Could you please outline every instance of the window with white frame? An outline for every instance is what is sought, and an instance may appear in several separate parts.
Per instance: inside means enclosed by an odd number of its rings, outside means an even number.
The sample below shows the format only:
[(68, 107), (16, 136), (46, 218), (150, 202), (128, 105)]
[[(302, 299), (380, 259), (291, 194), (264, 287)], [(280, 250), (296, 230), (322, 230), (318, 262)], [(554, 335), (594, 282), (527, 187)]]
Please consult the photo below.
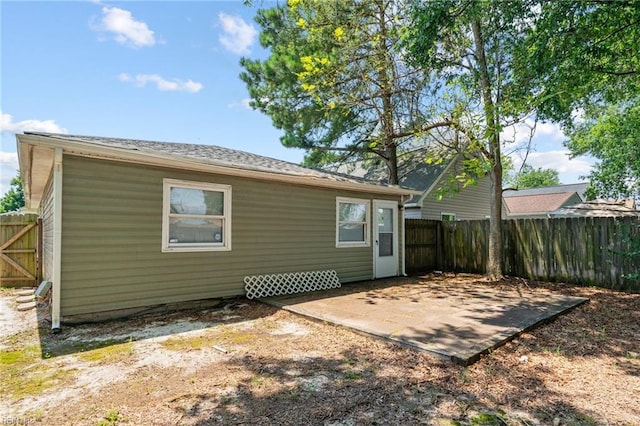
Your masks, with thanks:
[(441, 220), (444, 221), (456, 221), (456, 214), (454, 213), (448, 213), (442, 212), (441, 215)]
[(162, 252), (189, 251), (220, 251), (231, 250), (231, 186), (169, 179), (163, 179), (163, 213)]
[(362, 247), (370, 245), (370, 201), (361, 199), (346, 198), (336, 197), (336, 247)]

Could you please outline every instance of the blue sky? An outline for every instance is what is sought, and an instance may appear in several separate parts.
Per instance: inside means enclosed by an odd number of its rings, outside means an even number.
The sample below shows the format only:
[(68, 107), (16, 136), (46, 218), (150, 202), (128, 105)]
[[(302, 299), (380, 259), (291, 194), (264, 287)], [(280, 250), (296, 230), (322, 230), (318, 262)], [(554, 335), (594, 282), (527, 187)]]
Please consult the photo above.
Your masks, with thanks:
[[(248, 95), (245, 85), (239, 78), (241, 57), (264, 58), (269, 54), (258, 45), (258, 29), (253, 20), (257, 8), (277, 4), (269, 1), (257, 1), (252, 8), (239, 1), (145, 2), (114, 2), (100, 1), (54, 2), (0, 1), (1, 36), (0, 79), (1, 144), (0, 151), (0, 194), (4, 194), (17, 169), (15, 133), (29, 130), (219, 145), (295, 162), (302, 161), (303, 151), (283, 148), (278, 140), (282, 133), (272, 126), (270, 118), (248, 107)], [(559, 169), (562, 183), (573, 183), (589, 171), (590, 159), (569, 160), (562, 144), (563, 135), (555, 125), (537, 124), (536, 151), (530, 154), (528, 162), (535, 167)], [(518, 131), (515, 138), (522, 138), (524, 132)]]

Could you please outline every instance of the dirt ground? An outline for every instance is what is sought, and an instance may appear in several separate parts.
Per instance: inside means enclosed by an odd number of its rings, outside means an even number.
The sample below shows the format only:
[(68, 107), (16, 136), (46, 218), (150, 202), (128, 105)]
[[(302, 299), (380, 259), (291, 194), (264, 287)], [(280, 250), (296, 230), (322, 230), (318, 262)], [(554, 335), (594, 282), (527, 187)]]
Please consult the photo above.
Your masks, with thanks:
[(51, 334), (48, 324), (38, 320), (35, 312), (16, 312), (11, 290), (0, 290), (0, 424), (87, 425), (115, 425), (304, 424), (327, 425), (414, 424), (461, 425), (640, 425), (640, 295), (559, 284), (512, 281), (489, 284), (476, 275), (409, 278), (427, 285), (434, 281), (461, 289), (482, 285), (518, 285), (535, 292), (555, 292), (591, 298), (590, 302), (547, 324), (524, 334), (466, 368), (333, 325), (310, 320), (257, 302), (240, 299), (230, 301), (222, 308), (149, 315), (123, 321), (63, 327), (61, 334)]

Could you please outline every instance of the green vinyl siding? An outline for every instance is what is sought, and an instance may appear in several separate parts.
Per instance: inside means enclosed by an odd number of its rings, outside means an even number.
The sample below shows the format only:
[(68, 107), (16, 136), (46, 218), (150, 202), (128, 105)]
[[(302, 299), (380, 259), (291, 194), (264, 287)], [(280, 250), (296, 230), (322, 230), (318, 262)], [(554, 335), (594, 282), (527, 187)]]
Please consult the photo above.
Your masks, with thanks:
[(421, 215), (422, 219), (436, 220), (442, 220), (442, 213), (452, 214), (456, 214), (456, 220), (481, 220), (487, 218), (490, 214), (491, 179), (488, 175), (478, 179), (477, 184), (463, 188), (457, 193), (443, 196), (439, 201), (435, 190), (424, 198), (421, 208)]
[(54, 237), (54, 220), (53, 197), (53, 180), (51, 177), (46, 186), (42, 196), (40, 208), (41, 228), (42, 253), (39, 254), (42, 265), (42, 269), (43, 279), (49, 280), (53, 280), (53, 259)]
[[(71, 156), (66, 155), (64, 159), (61, 315), (66, 316), (209, 298), (244, 294), (243, 278), (248, 275), (269, 274), (334, 269), (342, 282), (371, 279), (373, 272), (373, 247), (335, 248), (336, 216), (336, 196), (399, 201), (399, 198), (234, 177)], [(161, 253), (163, 178), (232, 185), (232, 251), (180, 252)]]

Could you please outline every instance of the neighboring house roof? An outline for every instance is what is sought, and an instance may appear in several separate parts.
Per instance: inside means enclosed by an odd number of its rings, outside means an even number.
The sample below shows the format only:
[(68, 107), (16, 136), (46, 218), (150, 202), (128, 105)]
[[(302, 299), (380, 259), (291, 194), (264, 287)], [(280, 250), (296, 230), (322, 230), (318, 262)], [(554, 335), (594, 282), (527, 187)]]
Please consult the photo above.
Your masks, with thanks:
[[(398, 178), (400, 186), (421, 192), (417, 194), (408, 202), (407, 207), (417, 203), (424, 195), (429, 193), (442, 176), (447, 169), (454, 161), (446, 161), (440, 164), (427, 164), (423, 156), (417, 155), (406, 161), (400, 161), (398, 165)], [(385, 184), (388, 182), (388, 172), (386, 164), (381, 161), (372, 164), (367, 167), (364, 162), (359, 162), (346, 165), (341, 165), (332, 169), (340, 173), (347, 174), (351, 176), (379, 182)]]
[(546, 194), (569, 193), (577, 193), (582, 200), (586, 200), (585, 193), (589, 183), (576, 183), (574, 184), (569, 184), (552, 186), (536, 188), (532, 188), (516, 190), (508, 189), (504, 191), (503, 196), (504, 198)]
[(385, 185), (378, 182), (339, 173), (319, 170), (284, 161), (246, 152), (213, 145), (202, 145), (129, 139), (31, 132), (18, 136), (20, 168), (29, 175), (22, 175), (25, 186), (25, 195), (33, 196), (36, 206), (53, 163), (53, 150), (60, 147), (68, 154), (103, 158), (170, 167), (287, 182), (315, 186), (357, 190), (367, 192), (400, 195), (414, 195), (415, 191), (395, 186)]
[(597, 200), (578, 204), (573, 206), (561, 208), (551, 213), (551, 217), (640, 217), (640, 210), (633, 208), (633, 204), (624, 201)]
[(547, 214), (567, 206), (585, 200), (585, 192), (589, 183), (578, 183), (576, 184), (571, 184), (519, 190), (505, 190), (503, 193), (503, 201), (508, 216), (521, 216)]
[(563, 206), (576, 193), (572, 192), (565, 193), (557, 193), (533, 195), (527, 195), (515, 197), (504, 197), (504, 203), (507, 209), (507, 213), (511, 215), (520, 215), (542, 213), (552, 212)]

